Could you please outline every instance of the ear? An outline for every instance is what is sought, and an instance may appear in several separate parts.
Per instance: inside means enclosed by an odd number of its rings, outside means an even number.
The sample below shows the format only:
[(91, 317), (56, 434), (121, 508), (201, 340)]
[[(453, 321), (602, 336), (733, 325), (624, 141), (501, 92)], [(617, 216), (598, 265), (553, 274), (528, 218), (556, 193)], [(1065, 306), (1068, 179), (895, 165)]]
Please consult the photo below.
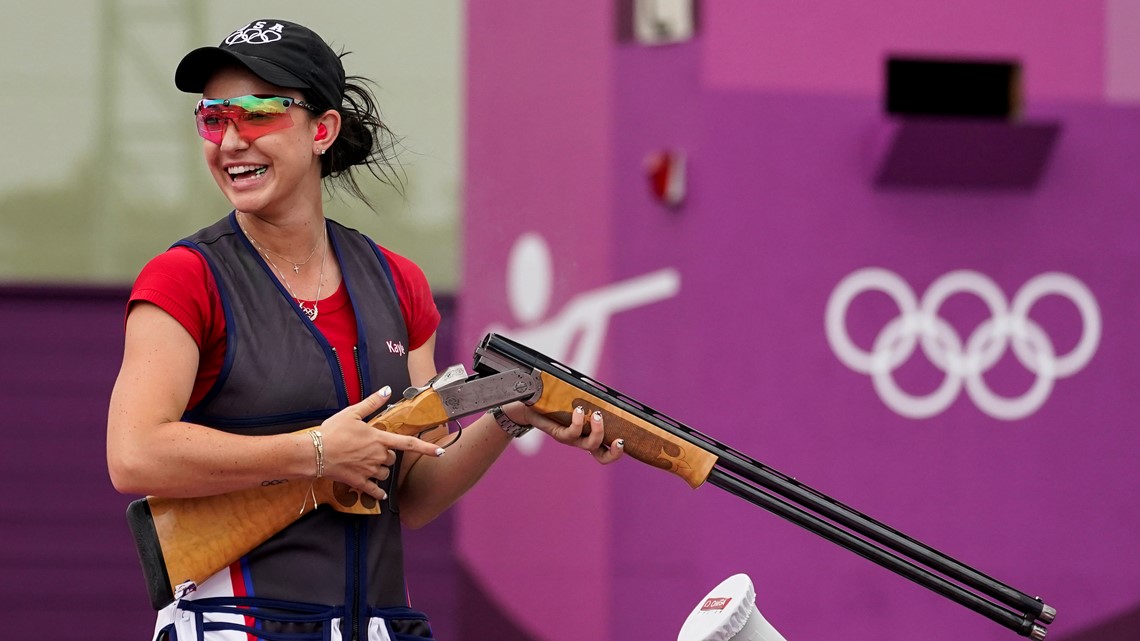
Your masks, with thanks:
[(313, 137), (313, 148), (314, 154), (320, 155), (331, 146), (338, 137), (341, 125), (341, 115), (335, 110), (328, 110), (312, 121), (310, 126)]

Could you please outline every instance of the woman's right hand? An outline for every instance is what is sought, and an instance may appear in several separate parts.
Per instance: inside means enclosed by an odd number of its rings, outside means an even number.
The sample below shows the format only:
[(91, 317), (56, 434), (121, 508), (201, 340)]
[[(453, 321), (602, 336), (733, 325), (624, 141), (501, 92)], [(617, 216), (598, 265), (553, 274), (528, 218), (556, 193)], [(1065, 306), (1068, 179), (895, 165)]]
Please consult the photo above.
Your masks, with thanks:
[(385, 499), (387, 495), (377, 484), (391, 476), (391, 467), (396, 461), (396, 450), (412, 452), (429, 456), (442, 456), (444, 450), (436, 444), (411, 436), (390, 433), (367, 424), (364, 420), (385, 406), (390, 398), (391, 390), (388, 385), (360, 402), (344, 409), (325, 420), (320, 426), (325, 476), (348, 485), (379, 500)]

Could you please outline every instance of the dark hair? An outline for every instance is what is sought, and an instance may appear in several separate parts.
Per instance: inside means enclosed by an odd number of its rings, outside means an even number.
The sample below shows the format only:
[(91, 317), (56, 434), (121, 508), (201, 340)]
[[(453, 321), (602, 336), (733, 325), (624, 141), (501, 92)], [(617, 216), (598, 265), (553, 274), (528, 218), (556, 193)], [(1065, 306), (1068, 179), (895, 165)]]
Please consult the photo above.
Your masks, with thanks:
[(396, 156), (396, 149), (401, 141), (382, 119), (377, 103), (369, 86), (376, 84), (362, 76), (347, 76), (342, 104), (329, 107), (337, 110), (341, 116), (341, 128), (338, 137), (321, 158), (321, 178), (329, 177), (333, 187), (339, 187), (361, 200), (371, 208), (375, 209), (358, 184), (353, 168), (359, 165), (365, 165), (374, 176), (403, 194), (403, 171)]

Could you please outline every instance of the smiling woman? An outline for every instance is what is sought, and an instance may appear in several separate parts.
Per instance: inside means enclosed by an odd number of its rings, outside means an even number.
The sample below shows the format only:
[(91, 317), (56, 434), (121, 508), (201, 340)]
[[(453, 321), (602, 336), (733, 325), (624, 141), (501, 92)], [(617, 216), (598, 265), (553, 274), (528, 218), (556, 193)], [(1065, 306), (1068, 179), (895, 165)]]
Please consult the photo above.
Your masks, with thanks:
[[(178, 589), (173, 602), (160, 612), (155, 639), (238, 640), (284, 638), (430, 639), (426, 615), (411, 609), (404, 580), (402, 526), (420, 527), (433, 519), (471, 488), (524, 426), (533, 426), (608, 463), (620, 457), (622, 447), (606, 448), (602, 418), (566, 407), (567, 426), (514, 402), (466, 427), (476, 433), (443, 451), (444, 425), (412, 437), (387, 433), (364, 422), (388, 403), (392, 390), (425, 385), (435, 374), (433, 349), (440, 316), (421, 268), (356, 231), (325, 218), (322, 188), (325, 178), (364, 198), (353, 172), (364, 166), (381, 181), (391, 176), (390, 134), (363, 79), (346, 75), (339, 55), (307, 27), (281, 20), (256, 20), (234, 31), (218, 46), (197, 49), (184, 56), (174, 76), (180, 90), (202, 95), (194, 111), (205, 163), (233, 211), (151, 260), (136, 280), (129, 302), (123, 363), (111, 398), (106, 452), (112, 481), (121, 492), (171, 498), (205, 497), (269, 486), (298, 491), (304, 516), (196, 586), (184, 576), (167, 577)], [(325, 508), (306, 511), (307, 495), (319, 477), (383, 504), (380, 516), (348, 514)]]

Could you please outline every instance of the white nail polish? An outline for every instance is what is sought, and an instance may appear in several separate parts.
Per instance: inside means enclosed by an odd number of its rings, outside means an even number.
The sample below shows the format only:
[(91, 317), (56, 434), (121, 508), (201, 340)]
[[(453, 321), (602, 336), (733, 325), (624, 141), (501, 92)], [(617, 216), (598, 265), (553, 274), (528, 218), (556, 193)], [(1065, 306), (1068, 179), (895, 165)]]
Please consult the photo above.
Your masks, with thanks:
[(383, 397), (390, 396), (391, 392), (391, 387), (386, 385), (378, 391), (378, 394)]
[(435, 454), (438, 457), (442, 457), (445, 453), (445, 449), (441, 447), (436, 449)]

